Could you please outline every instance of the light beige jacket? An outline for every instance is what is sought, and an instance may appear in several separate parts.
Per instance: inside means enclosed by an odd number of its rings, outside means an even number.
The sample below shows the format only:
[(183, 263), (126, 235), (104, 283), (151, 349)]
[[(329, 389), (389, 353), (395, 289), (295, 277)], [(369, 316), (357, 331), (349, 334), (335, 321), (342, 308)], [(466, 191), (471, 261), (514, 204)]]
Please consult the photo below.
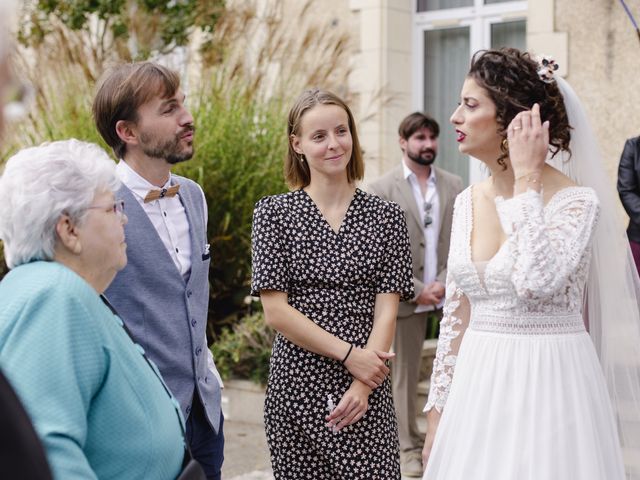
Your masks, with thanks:
[[(413, 276), (416, 298), (424, 287), (423, 279), (425, 250), (425, 243), (424, 232), (418, 207), (409, 181), (405, 179), (403, 165), (400, 164), (370, 184), (366, 189), (371, 193), (399, 204), (405, 213), (411, 246)], [(446, 280), (446, 272), (452, 223), (453, 207), (456, 196), (463, 190), (463, 183), (460, 177), (434, 166), (435, 172), (437, 189), (439, 200), (440, 226), (437, 249), (437, 280), (444, 285)], [(416, 307), (415, 301), (399, 303), (398, 317), (405, 317), (413, 314)]]

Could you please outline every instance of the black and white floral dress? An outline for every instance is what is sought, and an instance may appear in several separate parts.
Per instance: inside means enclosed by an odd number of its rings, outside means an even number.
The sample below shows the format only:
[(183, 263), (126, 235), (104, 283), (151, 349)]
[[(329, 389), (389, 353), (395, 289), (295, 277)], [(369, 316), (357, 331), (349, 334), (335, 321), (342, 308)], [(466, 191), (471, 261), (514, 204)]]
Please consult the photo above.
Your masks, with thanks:
[[(252, 238), (253, 258), (252, 291), (255, 296), (264, 289), (288, 292), (288, 303), (330, 333), (359, 347), (365, 347), (372, 329), (376, 293), (398, 292), (404, 301), (413, 297), (410, 248), (404, 215), (399, 206), (357, 189), (338, 233), (332, 229), (308, 194), (303, 190), (263, 198), (257, 203), (254, 213)], [(400, 479), (398, 436), (389, 378), (369, 396), (369, 409), (362, 419), (336, 434), (326, 427), (329, 397), (336, 405), (353, 381), (352, 377), (341, 362), (301, 349), (278, 333), (273, 346), (265, 407), (265, 425), (275, 479), (305, 480), (372, 479), (389, 480)]]

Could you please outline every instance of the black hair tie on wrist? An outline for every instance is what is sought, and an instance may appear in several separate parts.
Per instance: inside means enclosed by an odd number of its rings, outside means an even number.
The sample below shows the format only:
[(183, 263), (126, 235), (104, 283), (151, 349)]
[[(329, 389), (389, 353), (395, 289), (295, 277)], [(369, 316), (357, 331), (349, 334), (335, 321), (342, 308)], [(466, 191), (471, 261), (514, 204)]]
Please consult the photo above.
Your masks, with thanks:
[(354, 346), (355, 345), (351, 344), (349, 349), (347, 353), (341, 362), (343, 364), (345, 363), (349, 356)]

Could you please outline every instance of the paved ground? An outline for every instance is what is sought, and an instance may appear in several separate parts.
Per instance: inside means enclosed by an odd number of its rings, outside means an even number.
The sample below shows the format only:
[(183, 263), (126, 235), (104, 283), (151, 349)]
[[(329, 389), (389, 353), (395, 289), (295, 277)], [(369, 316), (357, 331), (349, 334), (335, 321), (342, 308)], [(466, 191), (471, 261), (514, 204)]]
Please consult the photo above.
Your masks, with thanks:
[(269, 456), (263, 426), (235, 421), (225, 421), (224, 427), (225, 439), (225, 458), (222, 475), (224, 480), (274, 480), (271, 473)]

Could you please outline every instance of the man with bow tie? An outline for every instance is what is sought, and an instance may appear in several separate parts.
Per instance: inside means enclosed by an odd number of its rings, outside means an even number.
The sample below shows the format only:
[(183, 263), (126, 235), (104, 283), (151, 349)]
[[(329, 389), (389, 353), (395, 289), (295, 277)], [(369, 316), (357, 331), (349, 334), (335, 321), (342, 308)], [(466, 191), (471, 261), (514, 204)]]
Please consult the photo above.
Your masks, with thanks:
[(164, 379), (179, 402), (186, 422), (186, 434), (193, 456), (203, 467), (209, 479), (220, 479), (224, 445), (221, 394), (222, 383), (207, 345), (206, 330), (209, 294), (208, 276), (210, 257), (206, 234), (207, 208), (203, 191), (195, 182), (171, 173), (171, 166), (190, 159), (194, 153), (193, 140), (195, 130), (192, 116), (185, 106), (178, 73), (155, 63), (143, 62), (118, 66), (105, 74), (99, 86), (93, 105), (93, 114), (99, 132), (120, 160), (116, 168), (123, 184), (118, 195), (125, 203), (125, 212), (129, 220), (125, 228), (128, 262), (105, 293), (131, 331), (135, 339), (158, 366)]

